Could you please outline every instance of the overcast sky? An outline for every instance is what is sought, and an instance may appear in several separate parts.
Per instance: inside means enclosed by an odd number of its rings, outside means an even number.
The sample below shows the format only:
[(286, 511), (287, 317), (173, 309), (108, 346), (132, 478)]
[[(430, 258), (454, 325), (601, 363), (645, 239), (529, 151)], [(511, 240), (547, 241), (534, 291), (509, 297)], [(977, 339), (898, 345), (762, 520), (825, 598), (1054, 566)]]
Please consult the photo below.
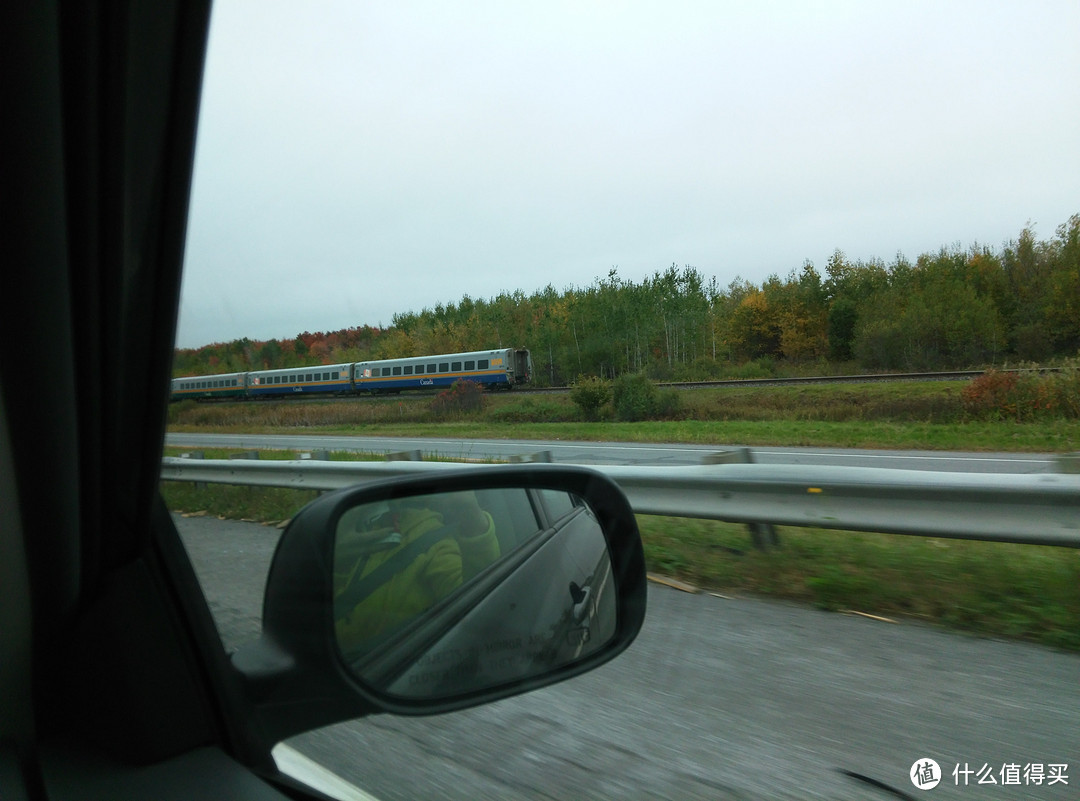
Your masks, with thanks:
[(260, 340), (361, 325), (390, 325), (393, 314), (507, 291), (588, 285), (613, 267), (634, 282), (674, 264), (691, 265), (725, 286), (738, 275), (755, 283), (813, 262), (820, 270), (837, 247), (853, 259), (913, 257), (946, 244), (1001, 246), (1030, 221), (1043, 240), (1080, 207), (1080, 2), (1056, 2), (805, 2), (476, 2), (215, 0), (199, 130), (178, 340), (185, 348), (246, 337)]

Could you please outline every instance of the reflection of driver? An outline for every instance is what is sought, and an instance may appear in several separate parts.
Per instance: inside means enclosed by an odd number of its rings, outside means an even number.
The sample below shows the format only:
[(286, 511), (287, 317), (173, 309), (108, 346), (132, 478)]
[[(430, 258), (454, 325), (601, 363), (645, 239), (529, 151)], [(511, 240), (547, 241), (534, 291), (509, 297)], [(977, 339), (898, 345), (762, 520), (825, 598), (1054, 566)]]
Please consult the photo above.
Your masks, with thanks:
[(351, 531), (339, 532), (335, 555), (335, 621), (338, 643), (346, 652), (420, 614), (499, 557), (499, 548), (492, 517), (480, 508), (472, 491), (422, 499), (423, 506), (402, 502), (380, 505)]

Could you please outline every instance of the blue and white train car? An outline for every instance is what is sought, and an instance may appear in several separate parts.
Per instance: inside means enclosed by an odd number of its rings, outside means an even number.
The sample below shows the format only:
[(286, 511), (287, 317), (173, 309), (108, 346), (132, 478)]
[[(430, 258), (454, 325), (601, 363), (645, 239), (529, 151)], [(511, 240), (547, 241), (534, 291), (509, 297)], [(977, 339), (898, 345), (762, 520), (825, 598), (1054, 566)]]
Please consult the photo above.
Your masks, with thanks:
[(170, 400), (187, 398), (206, 399), (237, 397), (271, 398), (307, 394), (398, 393), (404, 390), (448, 388), (460, 379), (473, 381), (488, 389), (508, 389), (531, 380), (532, 369), (530, 353), (527, 349), (502, 348), (502, 349), (330, 365), (321, 365), (172, 379)]
[(197, 399), (201, 400), (246, 397), (247, 373), (230, 373), (217, 375), (184, 377), (172, 379), (171, 386), (170, 400)]
[(331, 365), (319, 365), (303, 367), (253, 371), (248, 374), (248, 395), (252, 397), (267, 397), (303, 394), (340, 394), (353, 392), (350, 363)]
[(509, 389), (516, 384), (527, 382), (531, 377), (531, 362), (528, 350), (506, 348), (496, 350), (478, 351), (355, 363), (353, 367), (353, 384), (358, 392), (377, 393), (396, 393), (404, 390), (428, 388), (445, 388), (462, 379), (473, 381), (489, 389)]

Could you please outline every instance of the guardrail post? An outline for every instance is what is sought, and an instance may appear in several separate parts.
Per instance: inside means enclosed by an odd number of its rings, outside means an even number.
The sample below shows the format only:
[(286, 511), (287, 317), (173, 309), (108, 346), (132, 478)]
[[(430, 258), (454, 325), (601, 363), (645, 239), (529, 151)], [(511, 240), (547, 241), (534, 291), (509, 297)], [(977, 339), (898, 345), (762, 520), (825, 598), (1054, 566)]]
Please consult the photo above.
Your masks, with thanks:
[(1075, 453), (1058, 455), (1056, 462), (1056, 472), (1068, 474), (1080, 474), (1080, 452)]
[[(179, 458), (190, 459), (196, 459), (201, 460), (205, 458), (203, 450), (195, 450), (189, 452), (181, 453)], [(207, 486), (205, 482), (193, 482), (194, 488), (198, 491), (205, 490)]]
[[(754, 547), (759, 550), (765, 550), (780, 546), (779, 536), (775, 526), (770, 523), (760, 523), (756, 522), (746, 524)], [(753, 454), (747, 446), (735, 449), (718, 452), (706, 455), (703, 459), (703, 463), (708, 465), (729, 464), (754, 464)]]
[(422, 452), (418, 449), (414, 450), (392, 453), (388, 453), (386, 457), (387, 461), (422, 461)]
[(309, 452), (302, 452), (298, 455), (300, 460), (326, 461), (330, 461), (329, 452), (327, 449), (316, 449)]
[(511, 455), (509, 460), (511, 464), (528, 463), (550, 463), (553, 461), (551, 451), (546, 450), (530, 454), (519, 454)]

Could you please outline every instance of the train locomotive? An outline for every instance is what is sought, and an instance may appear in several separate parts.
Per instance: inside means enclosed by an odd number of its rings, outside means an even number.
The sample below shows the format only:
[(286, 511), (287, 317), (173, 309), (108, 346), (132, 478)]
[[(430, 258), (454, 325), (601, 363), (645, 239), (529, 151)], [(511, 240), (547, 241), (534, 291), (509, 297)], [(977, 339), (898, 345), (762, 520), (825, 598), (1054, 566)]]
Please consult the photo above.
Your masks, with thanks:
[(171, 381), (170, 400), (293, 397), (299, 395), (357, 395), (394, 394), (408, 390), (447, 388), (460, 379), (476, 382), (486, 389), (511, 389), (517, 385), (529, 383), (533, 374), (529, 349), (501, 349), (371, 361), (176, 378)]

